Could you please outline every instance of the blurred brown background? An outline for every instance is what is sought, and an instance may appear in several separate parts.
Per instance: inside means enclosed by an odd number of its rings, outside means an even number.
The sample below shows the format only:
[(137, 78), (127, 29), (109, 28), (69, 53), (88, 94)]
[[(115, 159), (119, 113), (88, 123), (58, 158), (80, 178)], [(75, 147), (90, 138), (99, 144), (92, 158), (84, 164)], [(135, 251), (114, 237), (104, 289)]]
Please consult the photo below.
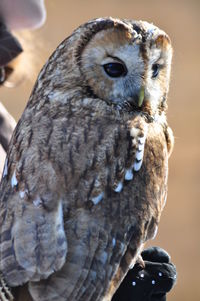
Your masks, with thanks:
[[(197, 93), (200, 87), (199, 79), (200, 61), (200, 0), (164, 0), (103, 0), (99, 1), (93, 0), (49, 0), (46, 1), (48, 18), (44, 27), (33, 34), (32, 39), (34, 46), (32, 53), (39, 58), (41, 65), (37, 65), (36, 69), (42, 65), (56, 46), (80, 24), (92, 18), (103, 16), (108, 16), (146, 20), (153, 23), (166, 31), (172, 39), (174, 50), (171, 85), (168, 102), (169, 106), (168, 117), (169, 123), (173, 129), (175, 137), (175, 148), (170, 160), (169, 189), (167, 204), (163, 213), (157, 237), (150, 245), (158, 245), (166, 249), (170, 253), (178, 271), (178, 282), (175, 288), (169, 295), (168, 300), (181, 301), (200, 301), (200, 237), (199, 233), (200, 215), (200, 124), (200, 100)], [(28, 99), (33, 83), (25, 81), (13, 89), (2, 88), (0, 96), (1, 100), (18, 121)], [(33, 60), (29, 59), (26, 63), (27, 71)]]

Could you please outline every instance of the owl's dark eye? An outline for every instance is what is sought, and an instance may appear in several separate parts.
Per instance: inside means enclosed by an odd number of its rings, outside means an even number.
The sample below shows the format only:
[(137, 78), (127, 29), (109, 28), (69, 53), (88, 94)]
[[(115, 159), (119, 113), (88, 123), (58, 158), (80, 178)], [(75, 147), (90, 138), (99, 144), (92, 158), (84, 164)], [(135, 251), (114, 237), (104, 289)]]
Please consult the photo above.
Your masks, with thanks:
[(113, 63), (108, 63), (103, 65), (103, 67), (106, 73), (111, 77), (115, 78), (119, 77), (124, 76), (127, 74), (127, 70), (125, 66), (121, 63), (111, 62)]
[(152, 67), (152, 78), (156, 78), (158, 76), (160, 69), (160, 65), (158, 64), (153, 64)]

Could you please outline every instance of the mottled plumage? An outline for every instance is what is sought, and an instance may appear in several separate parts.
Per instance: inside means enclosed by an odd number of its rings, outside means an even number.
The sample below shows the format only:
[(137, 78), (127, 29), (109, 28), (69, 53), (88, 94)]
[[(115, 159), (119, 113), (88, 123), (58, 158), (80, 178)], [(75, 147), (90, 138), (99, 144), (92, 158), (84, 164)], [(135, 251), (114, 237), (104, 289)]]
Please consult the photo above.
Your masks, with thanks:
[(9, 149), (0, 188), (0, 270), (8, 286), (18, 286), (27, 282), (33, 299), (39, 301), (105, 301), (109, 301), (131, 265), (135, 263), (146, 241), (154, 236), (166, 198), (168, 169), (168, 159), (173, 143), (173, 135), (167, 123), (165, 114), (171, 62), (172, 50), (169, 38), (165, 33), (153, 25), (143, 21), (131, 21), (108, 18), (104, 18), (91, 21), (81, 26), (68, 38), (60, 44), (41, 71), (26, 108), (15, 130)]

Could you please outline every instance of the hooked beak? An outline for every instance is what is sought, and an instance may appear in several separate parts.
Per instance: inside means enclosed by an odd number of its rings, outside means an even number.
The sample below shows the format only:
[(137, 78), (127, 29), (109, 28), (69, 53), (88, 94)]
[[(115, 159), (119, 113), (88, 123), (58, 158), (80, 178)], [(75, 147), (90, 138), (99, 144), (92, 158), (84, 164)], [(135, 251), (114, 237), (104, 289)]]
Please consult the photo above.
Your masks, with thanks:
[(141, 107), (143, 103), (145, 94), (145, 90), (144, 86), (141, 86), (141, 87), (138, 98), (138, 107)]
[(140, 110), (144, 102), (145, 98), (145, 86), (142, 85), (137, 91), (137, 92), (130, 97), (123, 103), (124, 107), (125, 107), (129, 110), (134, 111), (138, 111), (139, 108)]

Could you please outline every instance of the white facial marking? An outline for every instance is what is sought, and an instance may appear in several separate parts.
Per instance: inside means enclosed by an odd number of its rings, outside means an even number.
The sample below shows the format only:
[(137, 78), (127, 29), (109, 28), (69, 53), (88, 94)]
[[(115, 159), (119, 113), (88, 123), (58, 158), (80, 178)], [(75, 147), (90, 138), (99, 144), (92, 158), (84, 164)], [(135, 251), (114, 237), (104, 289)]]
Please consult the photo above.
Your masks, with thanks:
[(101, 193), (97, 196), (91, 199), (91, 201), (92, 201), (94, 205), (96, 205), (103, 199), (104, 193), (103, 192)]
[(123, 188), (123, 186), (122, 182), (119, 182), (117, 186), (114, 190), (116, 192), (121, 192)]
[(127, 169), (129, 170), (126, 170), (125, 176), (125, 180), (129, 180), (128, 181), (133, 179), (133, 174), (132, 169)]
[[(123, 45), (120, 47), (115, 47), (112, 52), (113, 57), (117, 57), (126, 64), (129, 68), (129, 73), (135, 78), (131, 80), (131, 84), (129, 86), (128, 82), (127, 77), (121, 77), (116, 80), (113, 81), (112, 97), (112, 101), (116, 103), (121, 102), (122, 97), (126, 98), (133, 94), (134, 92), (139, 90), (142, 84), (142, 79), (140, 75), (141, 74), (143, 74), (144, 70), (144, 63), (143, 59), (140, 54), (141, 54), (140, 46), (135, 43), (133, 44), (135, 45), (128, 45), (130, 44)], [(109, 47), (107, 52), (109, 53)], [(125, 87), (126, 84), (127, 89), (123, 87)], [(134, 71), (137, 70), (137, 73)]]
[(8, 163), (7, 158), (6, 158), (4, 166), (3, 175), (2, 177), (5, 178), (3, 177), (7, 176), (8, 172), (8, 168), (7, 163)]
[(155, 285), (155, 280), (152, 280), (152, 285)]
[(11, 184), (12, 188), (18, 184), (18, 182), (16, 177), (16, 173), (15, 170), (11, 179)]

